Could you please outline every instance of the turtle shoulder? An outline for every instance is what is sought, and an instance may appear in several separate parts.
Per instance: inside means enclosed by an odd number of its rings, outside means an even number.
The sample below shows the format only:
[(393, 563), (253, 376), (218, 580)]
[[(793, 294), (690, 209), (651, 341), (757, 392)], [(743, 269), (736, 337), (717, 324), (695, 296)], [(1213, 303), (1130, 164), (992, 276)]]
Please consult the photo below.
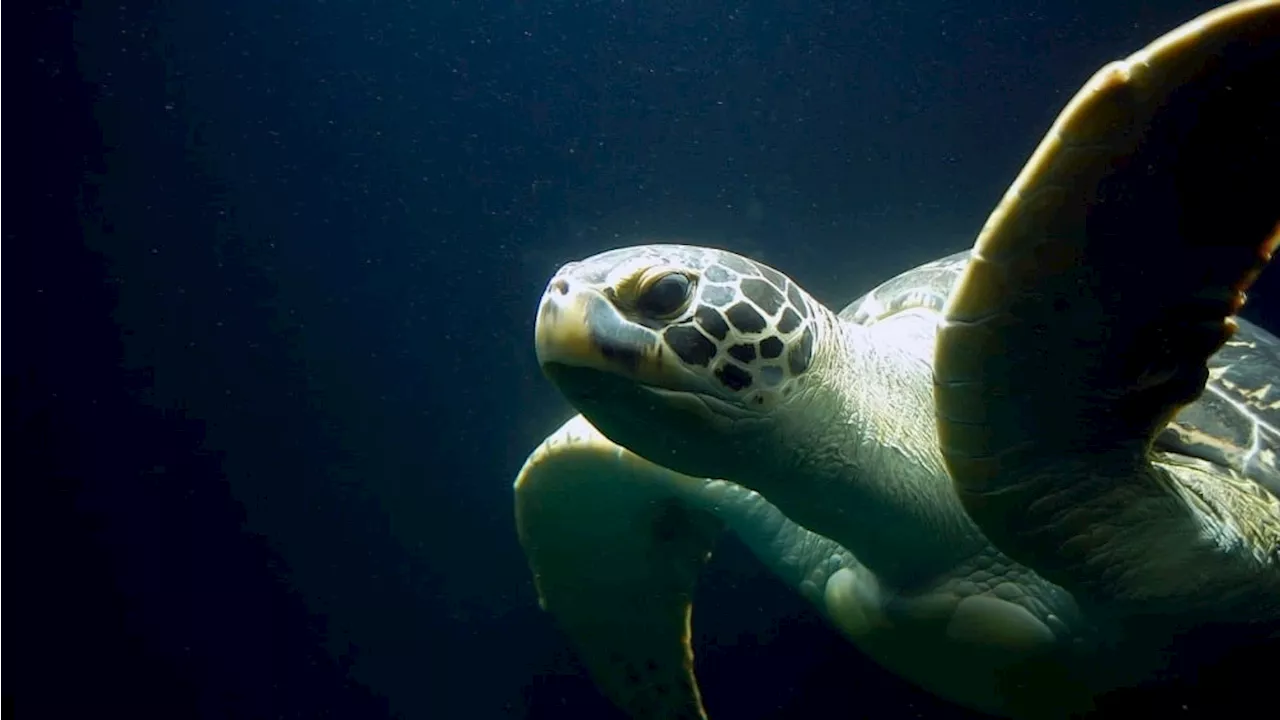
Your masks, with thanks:
[(886, 281), (846, 306), (839, 314), (840, 320), (864, 326), (875, 324), (909, 311), (921, 311), (941, 317), (942, 308), (970, 258), (971, 252), (966, 250), (931, 261), (902, 273)]
[(1231, 470), (1261, 485), (1274, 495), (1280, 498), (1280, 338), (1244, 319), (1237, 319), (1239, 330), (1208, 362), (1209, 378), (1204, 391), (1196, 401), (1182, 408), (1155, 440), (1155, 450), (1194, 457)]

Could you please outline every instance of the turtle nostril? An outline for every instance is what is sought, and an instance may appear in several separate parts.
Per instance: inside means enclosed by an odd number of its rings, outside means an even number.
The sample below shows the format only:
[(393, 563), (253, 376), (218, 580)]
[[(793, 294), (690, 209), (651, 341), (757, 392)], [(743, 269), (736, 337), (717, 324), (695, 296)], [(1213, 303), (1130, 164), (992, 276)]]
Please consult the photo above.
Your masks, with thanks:
[(559, 279), (551, 282), (551, 289), (555, 292), (561, 295), (567, 295), (569, 291), (569, 285), (564, 279)]

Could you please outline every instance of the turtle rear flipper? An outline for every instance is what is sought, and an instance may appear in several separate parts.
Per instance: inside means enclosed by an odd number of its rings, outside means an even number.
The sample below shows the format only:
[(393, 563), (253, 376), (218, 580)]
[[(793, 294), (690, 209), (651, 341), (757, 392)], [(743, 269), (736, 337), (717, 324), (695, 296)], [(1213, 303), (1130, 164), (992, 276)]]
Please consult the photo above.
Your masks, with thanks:
[(936, 352), (935, 387), (941, 448), (965, 509), (997, 547), (1083, 599), (1130, 619), (1146, 615), (1197, 622), (1280, 619), (1280, 517), (1274, 497), (1246, 478), (1188, 470), (1186, 478), (1151, 463), (1151, 443), (1178, 410), (1204, 391), (1208, 359), (1231, 335), (1245, 293), (1280, 241), (1280, 1), (1230, 3), (1176, 29), (1133, 56), (1100, 70), (1069, 103), (983, 228), (969, 265), (949, 301)]

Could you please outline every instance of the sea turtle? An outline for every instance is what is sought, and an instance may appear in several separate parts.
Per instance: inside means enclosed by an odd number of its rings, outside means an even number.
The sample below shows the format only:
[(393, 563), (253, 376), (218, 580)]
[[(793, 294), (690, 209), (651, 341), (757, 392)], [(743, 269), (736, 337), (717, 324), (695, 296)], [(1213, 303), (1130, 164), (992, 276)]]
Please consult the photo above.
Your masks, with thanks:
[[(542, 369), (583, 415), (533, 454), (517, 484), (517, 518), (543, 602), (566, 627), (605, 692), (635, 717), (702, 716), (687, 648), (689, 593), (718, 527), (728, 524), (768, 563), (798, 584), (849, 636), (898, 672), (963, 703), (1012, 716), (1044, 716), (1087, 707), (1094, 693), (1200, 660), (1202, 653), (1280, 636), (1280, 340), (1232, 316), (1280, 240), (1280, 1), (1226, 4), (1170, 32), (1126, 60), (1106, 66), (1069, 102), (982, 230), (972, 250), (916, 269), (883, 285), (839, 314), (830, 312), (779, 271), (725, 251), (681, 245), (647, 245), (612, 250), (560, 269), (538, 306), (535, 342)], [(761, 520), (822, 549), (812, 557), (763, 540), (771, 531), (750, 518), (755, 507)], [(945, 687), (947, 668), (972, 676), (966, 685)], [(802, 582), (825, 581), (821, 597)], [(627, 630), (628, 612), (647, 621)]]

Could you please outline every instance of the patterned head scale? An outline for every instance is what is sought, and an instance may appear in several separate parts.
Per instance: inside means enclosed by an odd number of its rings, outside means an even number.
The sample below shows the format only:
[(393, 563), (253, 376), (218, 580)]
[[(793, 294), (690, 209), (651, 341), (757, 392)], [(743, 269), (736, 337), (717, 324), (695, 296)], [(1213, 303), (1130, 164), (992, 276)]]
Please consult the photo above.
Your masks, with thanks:
[(622, 375), (656, 388), (707, 395), (751, 409), (766, 409), (795, 391), (811, 366), (822, 327), (815, 320), (821, 307), (788, 277), (769, 267), (728, 251), (680, 245), (647, 245), (614, 250), (563, 267), (549, 283), (538, 313), (537, 348), (542, 364), (561, 363)]

